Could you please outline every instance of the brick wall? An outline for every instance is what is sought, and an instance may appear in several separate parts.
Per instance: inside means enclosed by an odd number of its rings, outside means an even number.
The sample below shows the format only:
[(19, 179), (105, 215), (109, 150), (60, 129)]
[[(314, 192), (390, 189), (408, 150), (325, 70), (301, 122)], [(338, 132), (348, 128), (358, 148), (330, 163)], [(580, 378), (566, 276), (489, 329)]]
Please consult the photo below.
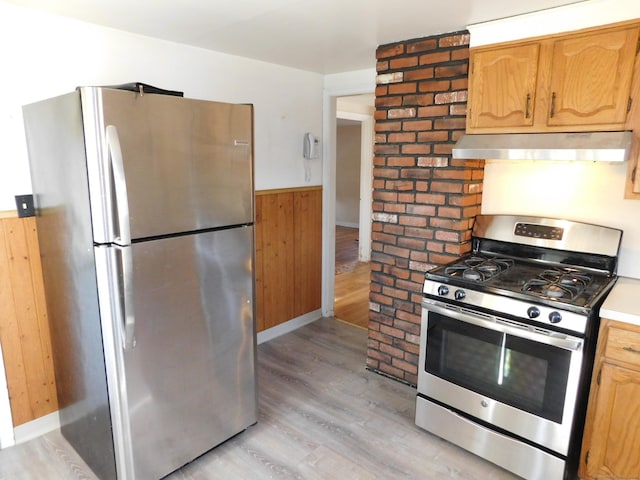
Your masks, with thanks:
[(446, 263), (469, 251), (473, 218), (480, 212), (484, 163), (480, 161), (455, 160), (451, 158), (452, 147), (464, 131), (466, 111), (469, 33), (459, 32), (380, 46), (377, 51), (376, 134), (374, 156), (372, 247), (369, 337), (367, 361), (368, 368), (411, 384), (416, 385), (420, 329), (421, 291), (425, 271), (434, 266)]

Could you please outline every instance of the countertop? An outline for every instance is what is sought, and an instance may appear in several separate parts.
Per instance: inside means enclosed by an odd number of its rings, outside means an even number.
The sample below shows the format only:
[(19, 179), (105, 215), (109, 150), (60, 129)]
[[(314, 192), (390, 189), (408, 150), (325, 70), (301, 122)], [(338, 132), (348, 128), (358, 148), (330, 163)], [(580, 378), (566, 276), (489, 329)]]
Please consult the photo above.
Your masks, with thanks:
[(620, 276), (605, 300), (600, 310), (600, 317), (632, 324), (636, 325), (640, 325), (640, 280)]

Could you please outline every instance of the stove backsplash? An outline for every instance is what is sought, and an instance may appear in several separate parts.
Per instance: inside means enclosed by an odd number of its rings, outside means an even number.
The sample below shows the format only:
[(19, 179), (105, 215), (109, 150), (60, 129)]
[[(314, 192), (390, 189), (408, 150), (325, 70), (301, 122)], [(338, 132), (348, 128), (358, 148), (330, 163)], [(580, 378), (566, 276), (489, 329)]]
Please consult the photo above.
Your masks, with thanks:
[(483, 214), (518, 214), (567, 219), (606, 226), (623, 230), (617, 275), (640, 279), (640, 200), (624, 200), (624, 186), (627, 164), (580, 163), (490, 160), (485, 163), (482, 209)]

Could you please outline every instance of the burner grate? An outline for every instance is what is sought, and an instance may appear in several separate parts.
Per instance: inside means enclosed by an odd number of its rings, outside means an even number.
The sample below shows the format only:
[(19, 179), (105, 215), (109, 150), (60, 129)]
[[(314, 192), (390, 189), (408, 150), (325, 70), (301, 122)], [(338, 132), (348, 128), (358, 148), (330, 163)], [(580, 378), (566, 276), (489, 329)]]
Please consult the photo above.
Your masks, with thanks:
[(523, 286), (522, 291), (544, 297), (554, 299), (561, 299), (573, 301), (579, 296), (592, 281), (592, 276), (580, 270), (571, 268), (556, 268), (545, 270), (534, 278), (527, 281)]
[(444, 272), (446, 276), (463, 278), (463, 279), (475, 282), (483, 282), (494, 277), (501, 272), (511, 267), (514, 263), (512, 259), (498, 257), (494, 258), (490, 258), (479, 256), (471, 256), (458, 263), (445, 268)]

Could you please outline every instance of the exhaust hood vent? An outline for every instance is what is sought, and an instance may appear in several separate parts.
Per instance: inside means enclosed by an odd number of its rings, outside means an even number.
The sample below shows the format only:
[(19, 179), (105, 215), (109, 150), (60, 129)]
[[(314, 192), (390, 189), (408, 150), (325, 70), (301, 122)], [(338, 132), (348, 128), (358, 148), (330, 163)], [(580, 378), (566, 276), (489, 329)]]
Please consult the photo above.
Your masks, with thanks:
[(554, 133), (518, 134), (471, 134), (463, 135), (458, 141), (453, 149), (453, 157), (463, 159), (539, 160), (578, 161), (620, 162), (628, 160), (629, 153), (632, 141), (632, 132), (628, 131), (614, 132)]

